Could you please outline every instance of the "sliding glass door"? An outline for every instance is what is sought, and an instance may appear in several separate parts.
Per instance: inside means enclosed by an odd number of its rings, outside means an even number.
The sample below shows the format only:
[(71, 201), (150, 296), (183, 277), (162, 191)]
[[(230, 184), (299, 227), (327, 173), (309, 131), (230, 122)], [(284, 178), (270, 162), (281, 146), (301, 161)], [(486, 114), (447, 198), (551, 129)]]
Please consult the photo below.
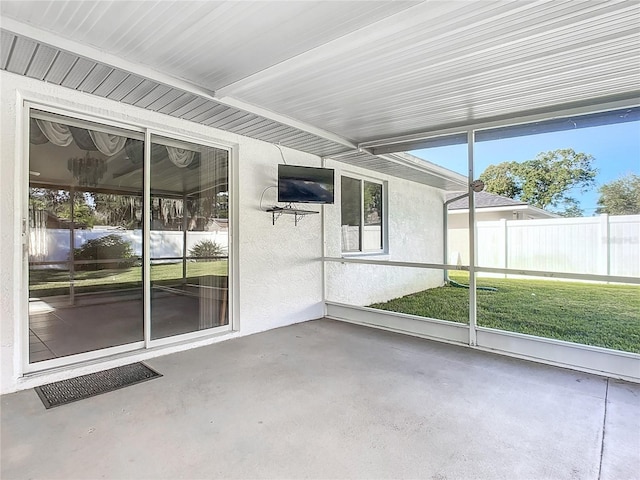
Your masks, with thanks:
[(29, 363), (33, 363), (143, 341), (142, 224), (143, 220), (142, 199), (143, 164), (135, 161), (142, 158), (143, 144), (141, 133), (32, 110), (30, 118), (29, 145), (29, 253)]
[(149, 216), (151, 228), (150, 237), (151, 275), (151, 340), (212, 328), (228, 324), (228, 154), (226, 150), (178, 141), (160, 136), (152, 136), (150, 176), (151, 199)]
[[(145, 162), (145, 134), (143, 129), (126, 129), (33, 109), (29, 113), (29, 180), (28, 213), (25, 223), (28, 239), (29, 306), (28, 311), (28, 365), (37, 364), (43, 368), (149, 346), (155, 340), (190, 334), (229, 324), (228, 293), (228, 162), (228, 150), (151, 135), (150, 158)], [(149, 311), (145, 314), (145, 290), (149, 298)], [(145, 177), (148, 182), (149, 197), (145, 200)], [(150, 324), (145, 330), (145, 317)], [(147, 265), (150, 273), (145, 279)]]

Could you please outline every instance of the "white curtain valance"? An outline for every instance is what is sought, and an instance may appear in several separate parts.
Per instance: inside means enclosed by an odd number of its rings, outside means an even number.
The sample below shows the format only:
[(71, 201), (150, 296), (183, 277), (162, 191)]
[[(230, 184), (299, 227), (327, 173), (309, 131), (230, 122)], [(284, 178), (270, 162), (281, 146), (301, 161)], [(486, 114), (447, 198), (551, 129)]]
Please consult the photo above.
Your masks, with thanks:
[(90, 130), (88, 130), (90, 136), (98, 150), (106, 156), (112, 156), (121, 151), (124, 147), (127, 139), (126, 137)]
[(50, 142), (58, 146), (64, 147), (70, 145), (73, 139), (70, 129), (66, 125), (39, 119), (35, 119), (38, 126), (42, 132)]
[(175, 147), (166, 146), (166, 147), (170, 161), (176, 166), (180, 168), (185, 168), (191, 164), (195, 156), (195, 152), (193, 151)]
[[(67, 125), (35, 118), (37, 126), (48, 140), (55, 145), (65, 147), (71, 144), (74, 140), (73, 132), (77, 134), (84, 133), (80, 137), (83, 137), (85, 145), (78, 145), (84, 149), (88, 149), (90, 140), (95, 145), (96, 150), (107, 156), (112, 156), (124, 149), (127, 142), (127, 137), (86, 129), (76, 129), (72, 131)], [(196, 155), (195, 151), (170, 146), (166, 146), (167, 154), (170, 161), (176, 166), (180, 168), (185, 168), (192, 164)], [(85, 137), (87, 132), (90, 137)], [(79, 137), (76, 142), (80, 141)]]

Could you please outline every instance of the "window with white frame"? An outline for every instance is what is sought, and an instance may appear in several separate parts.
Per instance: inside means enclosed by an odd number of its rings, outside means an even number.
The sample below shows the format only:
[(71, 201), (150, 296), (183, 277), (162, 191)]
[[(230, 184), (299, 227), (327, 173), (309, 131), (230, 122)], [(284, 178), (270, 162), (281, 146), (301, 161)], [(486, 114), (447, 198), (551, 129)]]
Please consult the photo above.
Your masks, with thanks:
[(342, 251), (346, 253), (369, 252), (380, 252), (384, 250), (384, 223), (383, 200), (383, 183), (350, 177), (341, 176), (341, 221)]

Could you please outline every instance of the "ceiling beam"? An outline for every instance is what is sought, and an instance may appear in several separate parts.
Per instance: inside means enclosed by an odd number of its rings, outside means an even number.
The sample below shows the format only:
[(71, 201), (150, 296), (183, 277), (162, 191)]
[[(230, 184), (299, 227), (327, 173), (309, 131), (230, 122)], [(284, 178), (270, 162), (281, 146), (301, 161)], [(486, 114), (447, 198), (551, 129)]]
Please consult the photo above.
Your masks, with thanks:
[(357, 144), (350, 140), (328, 131), (289, 117), (263, 108), (237, 99), (229, 96), (223, 97), (216, 97), (216, 101), (222, 104), (255, 114), (260, 116), (314, 135), (344, 146), (353, 149), (357, 148)]
[(358, 148), (366, 150), (376, 155), (399, 152), (404, 152), (432, 146), (433, 142), (440, 138), (451, 136), (472, 130), (481, 130), (500, 127), (517, 125), (580, 115), (584, 115), (640, 106), (640, 90), (629, 93), (596, 99), (588, 102), (576, 102), (568, 104), (559, 105), (549, 108), (511, 114), (436, 128), (431, 130), (412, 134), (369, 141), (358, 144)]

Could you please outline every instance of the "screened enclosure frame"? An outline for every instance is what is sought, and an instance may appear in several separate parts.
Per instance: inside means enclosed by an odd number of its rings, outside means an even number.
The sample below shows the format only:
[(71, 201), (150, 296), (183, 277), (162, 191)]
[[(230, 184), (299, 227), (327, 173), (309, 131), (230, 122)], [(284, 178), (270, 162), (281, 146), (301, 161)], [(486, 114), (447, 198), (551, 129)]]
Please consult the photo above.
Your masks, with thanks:
[[(607, 124), (607, 116), (626, 110), (629, 116), (625, 121), (640, 120), (640, 105), (617, 101), (595, 107), (583, 106), (572, 109), (481, 123), (472, 128), (449, 128), (426, 135), (406, 136), (361, 144), (374, 154), (380, 154), (439, 146), (467, 143), (468, 189), (464, 195), (469, 197), (469, 265), (464, 266), (440, 263), (402, 262), (354, 257), (347, 254), (337, 257), (324, 256), (323, 263), (373, 265), (379, 267), (398, 267), (452, 271), (464, 271), (469, 273), (469, 317), (467, 325), (448, 321), (334, 302), (324, 297), (327, 317), (455, 344), (598, 374), (605, 374), (636, 382), (640, 381), (640, 354), (480, 326), (477, 322), (476, 273), (494, 273), (537, 277), (640, 285), (640, 278), (635, 277), (554, 271), (485, 267), (477, 264), (477, 225), (472, 182), (477, 178), (474, 169), (474, 146), (479, 135), (482, 140), (498, 139), (501, 133), (520, 137), (530, 126), (535, 126), (539, 133), (554, 129), (571, 129), (568, 123), (575, 117), (586, 119), (584, 127)], [(443, 237), (447, 239), (447, 232), (443, 231)]]

